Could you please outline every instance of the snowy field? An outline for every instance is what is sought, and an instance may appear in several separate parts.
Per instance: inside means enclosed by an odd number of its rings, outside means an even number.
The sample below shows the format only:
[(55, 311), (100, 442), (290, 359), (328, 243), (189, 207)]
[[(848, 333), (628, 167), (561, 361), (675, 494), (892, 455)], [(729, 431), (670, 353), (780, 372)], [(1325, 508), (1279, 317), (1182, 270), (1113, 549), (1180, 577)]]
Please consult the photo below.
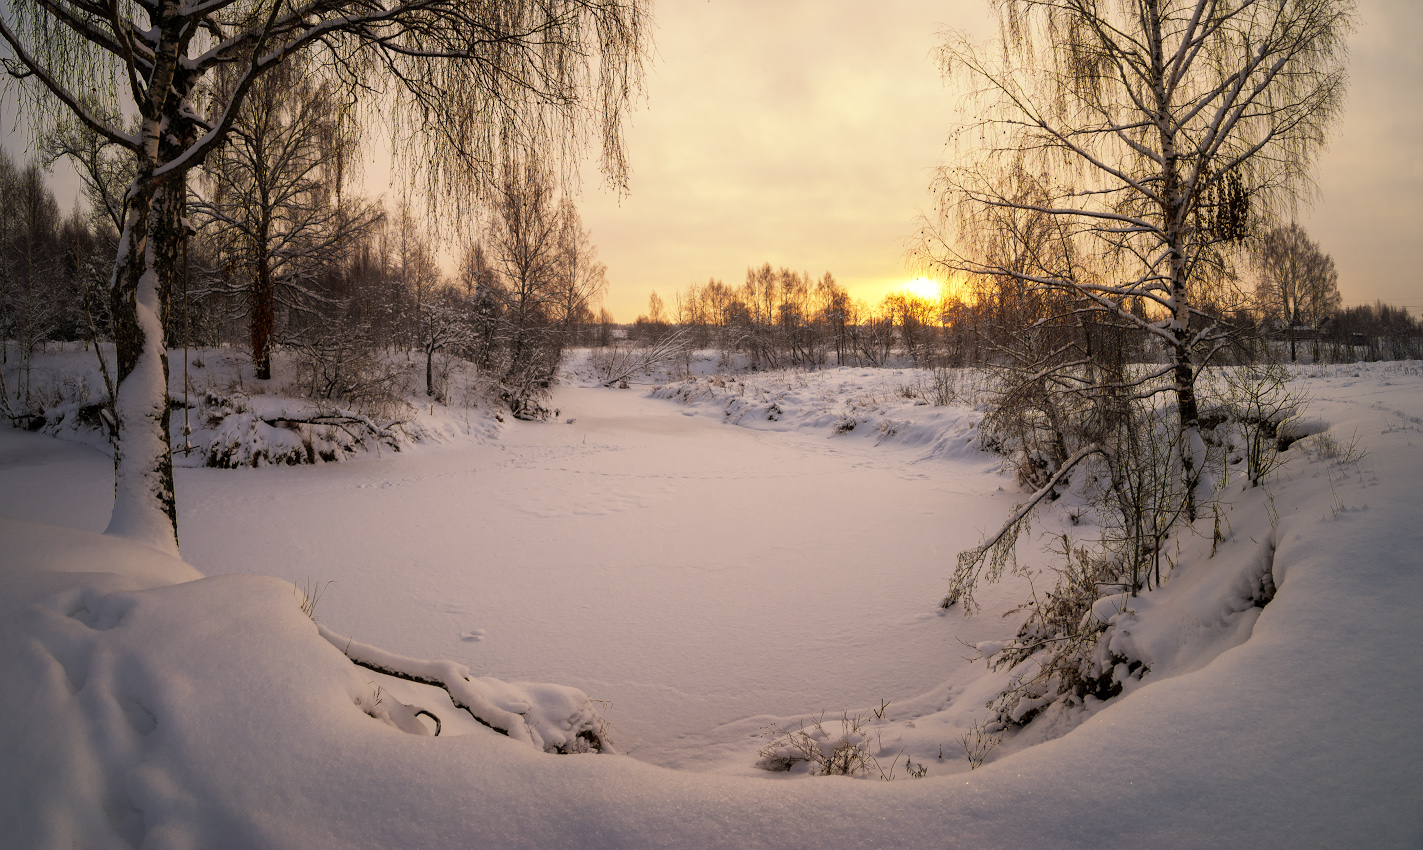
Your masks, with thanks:
[[(849, 369), (694, 380), (618, 391), (573, 382), (555, 391), (556, 420), (522, 423), (431, 406), (422, 426), (434, 439), (316, 466), (176, 470), (183, 564), (102, 535), (112, 501), (111, 460), (91, 446), (0, 429), (0, 672), (8, 686), (0, 705), (0, 845), (20, 847), (1341, 847), (1423, 846), (1423, 740), (1412, 717), (1423, 698), (1417, 607), (1423, 596), (1423, 378), (1417, 363), (1299, 368), (1295, 382), (1325, 431), (1294, 446), (1266, 488), (1227, 487), (1228, 533), (1212, 559), (1208, 531), (1177, 543), (1178, 574), (1159, 591), (1131, 603), (1152, 673), (1060, 729), (1026, 727), (971, 773), (959, 741), (1006, 679), (972, 660), (972, 645), (1011, 637), (1028, 582), (1017, 578), (981, 592), (979, 616), (938, 608), (958, 551), (973, 545), (1025, 495), (973, 438), (978, 415), (969, 404), (924, 405), (925, 374), (909, 370)], [(354, 668), (302, 612), (292, 585), (322, 589), (314, 614), (324, 628), (397, 654), (462, 663), (476, 676), (572, 686), (598, 701), (620, 755), (549, 755), (463, 719), (441, 692)], [(765, 772), (754, 765), (775, 732), (819, 717), (838, 734), (842, 712), (863, 717), (882, 771), (856, 780)], [(1268, 568), (1279, 591), (1264, 609), (1236, 604), (1236, 583)], [(439, 738), (402, 731), (394, 706), (427, 707), (445, 723)], [(1067, 530), (1064, 516), (1049, 511), (1035, 535)], [(1329, 448), (1356, 442), (1368, 456), (1345, 462)]]

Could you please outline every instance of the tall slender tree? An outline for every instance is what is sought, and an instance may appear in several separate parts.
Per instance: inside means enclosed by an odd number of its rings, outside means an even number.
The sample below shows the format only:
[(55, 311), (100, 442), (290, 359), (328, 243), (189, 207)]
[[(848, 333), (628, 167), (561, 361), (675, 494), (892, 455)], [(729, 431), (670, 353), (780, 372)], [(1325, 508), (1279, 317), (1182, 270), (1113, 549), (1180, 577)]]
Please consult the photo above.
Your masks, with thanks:
[[(1203, 469), (1196, 374), (1224, 341), (1202, 303), (1227, 276), (1223, 271), (1237, 245), (1268, 223), (1276, 211), (1290, 208), (1343, 103), (1345, 41), (1354, 17), (1353, 0), (995, 0), (1002, 28), (997, 46), (984, 51), (954, 33), (941, 52), (946, 71), (963, 77), (974, 92), (972, 119), (954, 136), (963, 158), (939, 171), (941, 226), (927, 230), (919, 261), (963, 273), (1008, 276), (1034, 288), (1063, 290), (1084, 310), (1102, 311), (1149, 334), (1166, 354), (1166, 366), (1139, 376), (1141, 393), (1173, 392), (1179, 416), (1179, 468), (1193, 493)], [(1049, 218), (1054, 238), (1069, 246), (1015, 268), (995, 261), (974, 242), (981, 223), (1006, 209)], [(1065, 262), (1076, 255), (1094, 259), (1088, 264)]]
[(495, 283), (492, 291), (499, 300), (507, 328), (507, 351), (503, 379), (516, 413), (551, 379), (561, 349), (550, 345), (549, 334), (558, 332), (558, 312), (561, 300), (560, 279), (565, 269), (559, 243), (564, 227), (552, 177), (545, 162), (535, 156), (512, 165), (505, 174), (495, 198), (488, 242)]
[(571, 344), (578, 327), (593, 322), (594, 314), (593, 309), (601, 299), (608, 287), (606, 265), (600, 261), (590, 233), (583, 225), (581, 217), (574, 202), (566, 196), (560, 205), (561, 230), (559, 234), (561, 263), (557, 280), (558, 306), (565, 344)]
[[(308, 56), (300, 55), (277, 67), (253, 85), (233, 124), (228, 143), (208, 158), (194, 208), (222, 254), (218, 259), (229, 271), (224, 277), (247, 312), (253, 368), (257, 379), (271, 379), (271, 353), (277, 341), (280, 310), (310, 309), (319, 298), (313, 284), (323, 268), (331, 265), (379, 217), (376, 207), (342, 198), (342, 183), (350, 174), (360, 146), (356, 123), (339, 98), (335, 81), (312, 75)], [(214, 81), (214, 97), (226, 98), (226, 88), (234, 84), (230, 73), (220, 73)]]

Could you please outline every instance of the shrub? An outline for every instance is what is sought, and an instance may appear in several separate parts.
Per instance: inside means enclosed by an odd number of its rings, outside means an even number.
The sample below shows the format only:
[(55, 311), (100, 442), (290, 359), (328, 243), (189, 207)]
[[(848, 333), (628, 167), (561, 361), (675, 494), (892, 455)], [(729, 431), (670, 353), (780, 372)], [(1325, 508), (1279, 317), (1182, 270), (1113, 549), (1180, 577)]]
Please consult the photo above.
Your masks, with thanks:
[(773, 737), (772, 741), (758, 751), (759, 759), (755, 766), (768, 771), (789, 771), (799, 764), (808, 764), (812, 775), (841, 775), (852, 776), (873, 770), (880, 771), (879, 764), (869, 748), (868, 717), (863, 714), (850, 715), (844, 711), (840, 723), (841, 731), (837, 736), (825, 728), (823, 715), (808, 724), (804, 721), (794, 730), (770, 730), (766, 734)]

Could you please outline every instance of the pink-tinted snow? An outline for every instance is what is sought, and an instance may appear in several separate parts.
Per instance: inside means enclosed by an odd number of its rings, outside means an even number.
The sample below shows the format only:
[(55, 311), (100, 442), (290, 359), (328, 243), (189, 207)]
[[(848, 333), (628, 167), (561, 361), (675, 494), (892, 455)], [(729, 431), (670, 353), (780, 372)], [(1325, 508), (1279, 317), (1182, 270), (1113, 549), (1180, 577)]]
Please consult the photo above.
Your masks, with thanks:
[[(1204, 847), (1415, 847), (1423, 836), (1423, 742), (1408, 714), (1423, 696), (1419, 629), (1423, 388), (1417, 364), (1320, 369), (1298, 381), (1336, 446), (1357, 438), (1369, 457), (1346, 464), (1319, 438), (1300, 442), (1265, 490), (1229, 485), (1230, 527), (1217, 559), (1185, 558), (1179, 580), (1140, 605), (1140, 643), (1161, 669), (1062, 736), (1014, 749), (970, 774), (950, 737), (991, 693), (992, 681), (961, 644), (1003, 639), (1013, 628), (996, 617), (1022, 588), (993, 588), (977, 621), (934, 611), (953, 557), (1020, 496), (989, 457), (782, 425), (776, 433), (721, 423), (722, 411), (609, 390), (560, 390), (561, 422), (510, 426), (502, 435), (314, 468), (178, 471), (184, 557), (205, 575), (138, 544), (56, 527), (98, 530), (105, 525), (108, 458), (35, 435), (0, 430), (0, 514), (47, 522), (0, 519), (0, 673), (8, 687), (0, 706), (0, 822), (13, 846), (316, 847)], [(632, 756), (554, 756), (467, 723), (438, 738), (403, 733), (361, 708), (382, 687), (318, 635), (290, 586), (333, 579), (316, 612), (332, 629), (396, 653), (463, 662), (477, 674), (569, 684), (614, 702), (608, 715)], [(871, 707), (893, 700), (885, 733), (920, 751), (937, 733), (950, 745), (925, 778), (887, 783), (813, 777), (779, 781), (744, 766), (758, 725), (802, 713)], [(1272, 543), (1277, 597), (1259, 613), (1233, 612), (1214, 580)], [(390, 686), (401, 702), (435, 702), (417, 686)]]

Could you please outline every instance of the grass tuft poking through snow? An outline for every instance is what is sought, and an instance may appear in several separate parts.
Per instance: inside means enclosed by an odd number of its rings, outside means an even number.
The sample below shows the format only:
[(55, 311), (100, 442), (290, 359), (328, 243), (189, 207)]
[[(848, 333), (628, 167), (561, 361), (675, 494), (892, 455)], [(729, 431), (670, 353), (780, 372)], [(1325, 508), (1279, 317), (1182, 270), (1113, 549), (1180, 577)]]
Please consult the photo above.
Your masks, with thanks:
[(304, 585), (293, 584), (293, 592), (301, 598), (300, 608), (311, 620), (316, 621), (315, 609), (323, 593), (332, 582), (316, 582), (314, 587), (308, 577)]

